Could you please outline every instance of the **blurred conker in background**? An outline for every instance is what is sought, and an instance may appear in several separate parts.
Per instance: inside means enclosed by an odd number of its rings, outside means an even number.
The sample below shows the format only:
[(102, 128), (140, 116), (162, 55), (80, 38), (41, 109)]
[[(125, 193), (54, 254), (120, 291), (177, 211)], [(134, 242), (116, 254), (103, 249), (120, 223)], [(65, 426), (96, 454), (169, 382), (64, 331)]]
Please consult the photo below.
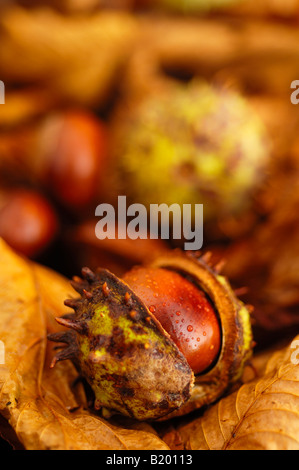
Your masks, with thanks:
[(66, 207), (74, 211), (83, 209), (92, 203), (96, 199), (101, 187), (101, 182), (104, 177), (108, 151), (108, 142), (106, 125), (91, 112), (84, 110), (68, 110), (53, 115), (46, 119), (40, 130), (37, 152), (40, 158), (44, 182), (56, 199)]
[(271, 147), (266, 129), (258, 114), (254, 111), (246, 97), (236, 90), (197, 79), (186, 84), (176, 83), (167, 90), (151, 93), (137, 102), (129, 102), (115, 113), (115, 119), (112, 126), (111, 151), (113, 155), (115, 184), (111, 185), (116, 194), (126, 194), (130, 203), (142, 203), (149, 209), (151, 204), (179, 204), (182, 209), (185, 204), (204, 204), (205, 229), (209, 224), (215, 231), (223, 220), (242, 215), (251, 208), (254, 196), (264, 182), (271, 154)]
[(21, 189), (16, 189), (8, 192), (2, 197), (0, 209), (0, 236), (14, 249), (18, 252), (28, 257), (33, 258), (42, 253), (49, 245), (53, 241), (58, 230), (58, 220), (54, 209), (51, 204), (44, 196), (33, 190)]

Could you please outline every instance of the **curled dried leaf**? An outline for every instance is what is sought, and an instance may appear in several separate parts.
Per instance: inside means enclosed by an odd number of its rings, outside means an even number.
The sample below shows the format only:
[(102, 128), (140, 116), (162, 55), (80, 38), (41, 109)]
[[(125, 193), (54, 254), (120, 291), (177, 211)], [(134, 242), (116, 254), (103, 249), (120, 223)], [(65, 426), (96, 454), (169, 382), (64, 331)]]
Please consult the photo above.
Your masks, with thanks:
[(0, 239), (0, 263), (2, 267), (0, 275), (0, 338), (5, 346), (5, 364), (0, 365), (0, 412), (6, 419), (14, 430), (21, 443), (26, 449), (43, 450), (47, 449), (64, 450), (74, 449), (83, 450), (123, 450), (150, 449), (165, 450), (169, 447), (159, 439), (151, 427), (135, 429), (130, 423), (125, 424), (111, 423), (88, 411), (84, 390), (80, 387), (73, 388), (72, 384), (79, 375), (70, 361), (58, 364), (54, 371), (49, 369), (52, 354), (52, 346), (47, 341), (47, 333), (58, 331), (54, 317), (67, 313), (62, 299), (70, 295), (70, 283), (57, 273), (32, 263), (18, 256)]
[(240, 389), (220, 401), (212, 407), (200, 418), (180, 428), (180, 434), (186, 448), (191, 449), (228, 450), (299, 450), (299, 367), (296, 354), (297, 337), (288, 347), (274, 353), (268, 361), (264, 374), (259, 378), (243, 385)]
[[(65, 16), (49, 8), (29, 10), (16, 7), (10, 8), (1, 13), (0, 25), (1, 29), (1, 48), (0, 53), (1, 77), (7, 84), (16, 81), (23, 84), (35, 83), (50, 94), (52, 99), (65, 100), (71, 100), (75, 103), (95, 106), (106, 101), (108, 92), (117, 74), (124, 63), (135, 39), (138, 28), (133, 17), (124, 12), (100, 12), (91, 16)], [(18, 64), (11, 58), (14, 56), (18, 57)]]

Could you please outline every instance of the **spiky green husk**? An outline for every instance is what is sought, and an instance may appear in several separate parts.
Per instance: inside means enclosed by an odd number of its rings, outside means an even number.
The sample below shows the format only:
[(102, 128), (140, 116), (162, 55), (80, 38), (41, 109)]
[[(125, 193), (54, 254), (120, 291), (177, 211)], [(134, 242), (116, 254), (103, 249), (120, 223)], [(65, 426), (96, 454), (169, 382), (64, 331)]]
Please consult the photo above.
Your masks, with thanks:
[(190, 398), (194, 375), (185, 358), (168, 335), (146, 307), (125, 283), (106, 270), (101, 270), (96, 274), (86, 269), (82, 271), (86, 280), (77, 280), (72, 284), (81, 295), (82, 299), (66, 301), (66, 305), (73, 307), (77, 313), (56, 320), (72, 330), (70, 332), (50, 335), (50, 339), (67, 343), (68, 347), (60, 352), (53, 361), (53, 365), (60, 360), (71, 359), (78, 364), (81, 373), (87, 380), (95, 393), (95, 408), (118, 413), (140, 420), (149, 420), (161, 418), (179, 407)]
[(269, 144), (263, 125), (258, 117), (249, 106), (246, 100), (237, 92), (213, 86), (201, 81), (196, 81), (186, 85), (179, 85), (162, 94), (150, 95), (136, 106), (128, 107), (117, 123), (114, 141), (115, 148), (114, 152), (118, 171), (118, 194), (126, 194), (132, 202), (142, 203), (149, 207), (150, 204), (204, 204), (204, 220), (218, 219), (241, 213), (249, 204), (253, 191), (260, 185), (269, 157)]

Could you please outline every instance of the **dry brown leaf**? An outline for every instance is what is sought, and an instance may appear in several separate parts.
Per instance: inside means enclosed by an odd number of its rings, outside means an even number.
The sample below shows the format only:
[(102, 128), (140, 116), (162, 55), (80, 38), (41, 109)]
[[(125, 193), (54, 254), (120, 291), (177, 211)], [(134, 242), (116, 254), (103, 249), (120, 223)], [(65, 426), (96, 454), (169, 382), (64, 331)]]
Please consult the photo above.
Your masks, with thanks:
[[(46, 339), (47, 332), (57, 331), (58, 327), (53, 317), (67, 312), (62, 301), (72, 294), (68, 281), (57, 273), (23, 259), (10, 250), (4, 242), (0, 240), (0, 340), (5, 344), (5, 364), (0, 366), (0, 411), (14, 430), (21, 444), (27, 449), (47, 449), (168, 450), (168, 446), (157, 435), (148, 423), (136, 423), (123, 418), (107, 421), (88, 410), (85, 394), (82, 386), (73, 388), (71, 384), (78, 375), (70, 361), (58, 363), (53, 370), (49, 368), (53, 353), (53, 346)], [(265, 367), (263, 357), (258, 368), (259, 378), (244, 384), (234, 393), (218, 402), (201, 417), (188, 424), (178, 427), (175, 431), (168, 429), (170, 444), (189, 449), (299, 449), (299, 365), (294, 364), (294, 350), (288, 347), (272, 354)]]
[(292, 347), (293, 342), (287, 348), (274, 353), (268, 362), (264, 375), (260, 378), (245, 384), (236, 392), (220, 401), (212, 407), (200, 418), (180, 428), (180, 434), (186, 448), (200, 450), (299, 450), (299, 365), (294, 363), (296, 352)]
[(130, 52), (138, 30), (137, 24), (134, 18), (126, 12), (101, 11), (91, 16), (64, 16), (49, 8), (44, 8), (28, 10), (17, 7), (11, 7), (1, 13), (0, 24), (1, 28), (0, 67), (2, 80), (7, 84), (16, 82), (24, 84), (33, 83), (47, 90), (52, 99), (58, 98), (64, 102), (70, 100), (74, 103), (88, 105), (93, 107), (106, 102), (107, 94)]
[(34, 264), (18, 256), (0, 239), (0, 340), (5, 344), (5, 364), (0, 366), (0, 413), (7, 419), (20, 441), (26, 449), (38, 449), (121, 450), (168, 450), (167, 445), (159, 439), (150, 426), (140, 427), (118, 425), (116, 420), (111, 423), (100, 418), (87, 410), (84, 392), (80, 387), (74, 391), (71, 385), (78, 373), (70, 362), (60, 363), (52, 370), (49, 366), (53, 353), (52, 346), (47, 340), (47, 331), (57, 331), (54, 316), (67, 312), (62, 300), (70, 296), (71, 290), (68, 281), (58, 274), (47, 269)]
[(244, 0), (231, 7), (228, 7), (228, 11), (243, 15), (254, 15), (263, 17), (266, 16), (273, 17), (273, 15), (283, 18), (289, 18), (293, 20), (298, 18), (299, 10), (299, 4), (298, 0), (264, 0), (261, 2), (253, 2), (250, 0)]

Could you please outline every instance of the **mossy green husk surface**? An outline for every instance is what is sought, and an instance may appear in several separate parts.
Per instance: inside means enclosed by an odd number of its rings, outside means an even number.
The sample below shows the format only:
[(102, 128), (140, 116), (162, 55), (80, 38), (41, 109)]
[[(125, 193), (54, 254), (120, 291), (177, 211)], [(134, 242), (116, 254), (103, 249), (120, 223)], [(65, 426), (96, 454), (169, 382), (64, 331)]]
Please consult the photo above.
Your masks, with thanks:
[(115, 134), (113, 135), (114, 183), (117, 193), (127, 195), (129, 201), (144, 204), (149, 210), (151, 204), (165, 204), (169, 206), (173, 204), (204, 204), (204, 221), (217, 220), (238, 215), (250, 207), (252, 195), (263, 181), (270, 154), (269, 142), (262, 122), (243, 97), (238, 92), (211, 85), (205, 82), (196, 81), (186, 85), (177, 85), (160, 94), (149, 95), (140, 102), (125, 106), (115, 124)]

